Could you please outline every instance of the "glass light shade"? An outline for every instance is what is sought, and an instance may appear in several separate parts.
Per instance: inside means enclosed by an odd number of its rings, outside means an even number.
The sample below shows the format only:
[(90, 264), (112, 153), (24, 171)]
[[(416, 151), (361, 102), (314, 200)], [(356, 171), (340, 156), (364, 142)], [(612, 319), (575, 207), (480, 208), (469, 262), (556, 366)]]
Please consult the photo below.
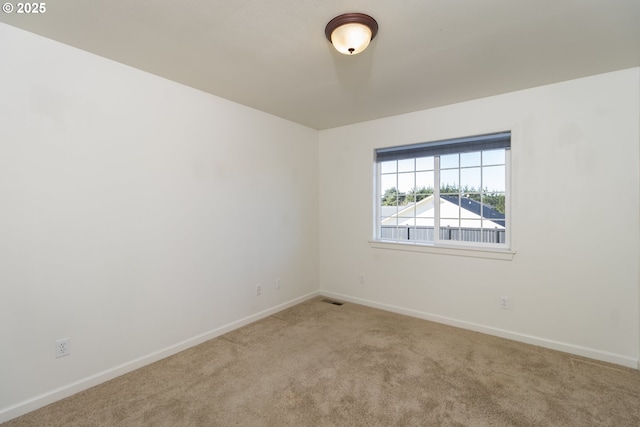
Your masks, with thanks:
[(336, 28), (331, 34), (331, 41), (333, 45), (340, 53), (348, 55), (358, 54), (366, 49), (370, 42), (372, 37), (372, 31), (368, 26), (358, 23), (348, 23)]

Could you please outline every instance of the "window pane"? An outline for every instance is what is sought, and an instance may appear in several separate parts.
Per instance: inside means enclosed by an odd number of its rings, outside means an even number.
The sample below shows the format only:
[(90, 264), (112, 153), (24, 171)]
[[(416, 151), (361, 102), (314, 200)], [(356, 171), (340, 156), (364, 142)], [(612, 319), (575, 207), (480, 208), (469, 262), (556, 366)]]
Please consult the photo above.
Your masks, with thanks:
[(471, 228), (480, 229), (481, 227), (481, 221), (478, 219), (462, 219), (461, 222), (461, 227), (466, 228)]
[(397, 161), (393, 160), (393, 161), (380, 162), (381, 168), (381, 173), (385, 174), (386, 173), (393, 173), (397, 172)]
[(431, 156), (429, 157), (425, 157), (417, 158), (416, 161), (416, 170), (433, 170), (434, 168), (434, 158), (435, 157)]
[(380, 238), (386, 240), (398, 240), (398, 235), (400, 234), (400, 230), (396, 226), (392, 226), (388, 225), (388, 226), (383, 225), (381, 228), (381, 233)]
[(400, 241), (406, 241), (410, 239), (411, 229), (411, 227), (407, 226), (400, 225), (394, 229), (394, 233), (393, 240)]
[(461, 188), (463, 192), (477, 192), (481, 191), (481, 168), (475, 168), (461, 169), (460, 173), (461, 177)]
[(461, 168), (462, 167), (481, 166), (481, 152), (472, 152), (470, 153), (461, 153), (460, 164)]
[(398, 220), (398, 225), (401, 226), (410, 227), (414, 227), (415, 225), (415, 219), (412, 217), (399, 217)]
[(434, 211), (431, 203), (431, 208), (426, 210), (418, 209), (416, 221), (416, 224), (420, 226), (429, 226), (434, 227)]
[(501, 219), (504, 224), (505, 206), (505, 193), (493, 192), (495, 193), (486, 193), (482, 195), (482, 201), (484, 206), (489, 209), (495, 212), (486, 212), (483, 216), (489, 219)]
[(443, 230), (445, 231), (449, 229), (455, 229), (459, 228), (459, 219), (448, 219), (442, 218), (439, 223), (441, 228), (441, 233)]
[(386, 226), (397, 225), (397, 206), (381, 206), (380, 212), (381, 218), (381, 225)]
[(459, 169), (453, 169), (451, 170), (445, 170), (441, 171), (440, 177), (440, 189), (441, 193), (448, 194), (457, 194), (459, 186), (458, 178)]
[(505, 171), (505, 166), (493, 166), (489, 167), (483, 167), (483, 183), (484, 189), (490, 192), (506, 192)]
[(402, 204), (404, 199), (401, 195), (400, 196), (395, 188), (390, 188), (381, 196), (380, 200), (381, 206), (397, 206)]
[(457, 168), (459, 165), (459, 154), (451, 154), (449, 155), (444, 155), (440, 157), (440, 167), (441, 169), (450, 168)]
[(440, 218), (458, 219), (460, 215), (460, 203), (458, 195), (441, 195), (440, 206)]
[(407, 204), (412, 203), (418, 203), (430, 197), (433, 193), (433, 189), (429, 188), (419, 187), (420, 188), (415, 188), (406, 196)]
[(398, 191), (405, 194), (409, 193), (415, 186), (415, 172), (410, 172), (408, 173), (400, 173), (396, 176), (398, 176)]
[(391, 175), (381, 175), (380, 180), (380, 187), (381, 195), (385, 195), (388, 191), (395, 190), (397, 186), (397, 176), (398, 175), (395, 174)]
[(398, 160), (398, 172), (403, 172), (414, 171), (415, 169), (415, 159), (405, 159), (403, 160)]
[(461, 223), (461, 228), (458, 235), (456, 235), (456, 240), (460, 241), (473, 242), (482, 242), (483, 238), (482, 231), (480, 227), (481, 225), (479, 220), (462, 220)]
[(398, 215), (399, 223), (403, 225), (414, 225), (413, 220), (415, 216), (415, 205), (412, 204), (410, 205), (400, 207)]
[(381, 196), (380, 199), (380, 206), (384, 208), (385, 207), (394, 207), (398, 205), (397, 193), (390, 191), (386, 194)]
[(505, 149), (501, 149), (499, 150), (483, 151), (482, 154), (483, 165), (500, 165), (505, 164)]
[(428, 190), (422, 193), (428, 194), (432, 194), (435, 186), (434, 177), (434, 172), (433, 171), (429, 172), (416, 172), (416, 186), (418, 190), (423, 189)]
[(478, 218), (480, 214), (480, 206), (478, 203), (480, 199), (479, 195), (475, 194), (468, 194), (467, 197), (462, 197), (459, 204), (460, 208), (460, 218)]
[(411, 240), (422, 242), (434, 242), (434, 230), (433, 226), (429, 227), (419, 226), (419, 225), (414, 229), (410, 229), (411, 235)]

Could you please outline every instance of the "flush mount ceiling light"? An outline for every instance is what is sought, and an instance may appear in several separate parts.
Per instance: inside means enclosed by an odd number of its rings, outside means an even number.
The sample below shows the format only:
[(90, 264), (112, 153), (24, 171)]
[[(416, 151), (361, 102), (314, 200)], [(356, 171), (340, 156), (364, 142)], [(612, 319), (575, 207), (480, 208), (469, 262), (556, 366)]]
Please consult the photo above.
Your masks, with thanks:
[(378, 25), (375, 19), (365, 14), (359, 13), (346, 13), (338, 16), (334, 18), (326, 25), (325, 34), (327, 38), (340, 53), (348, 55), (354, 55), (364, 51), (372, 39), (376, 36), (378, 29)]

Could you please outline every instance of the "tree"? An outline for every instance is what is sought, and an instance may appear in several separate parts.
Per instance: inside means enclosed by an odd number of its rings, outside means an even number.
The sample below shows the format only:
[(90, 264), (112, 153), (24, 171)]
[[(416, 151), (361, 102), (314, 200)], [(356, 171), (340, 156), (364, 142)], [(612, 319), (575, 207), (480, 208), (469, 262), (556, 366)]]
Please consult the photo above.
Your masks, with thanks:
[(427, 187), (421, 186), (423, 187), (414, 187), (406, 196), (406, 202), (418, 202), (428, 197), (434, 193), (434, 189), (431, 187)]
[(458, 186), (450, 184), (446, 183), (448, 184), (441, 184), (440, 187), (440, 194), (458, 194), (460, 193), (460, 189)]
[(399, 193), (395, 186), (387, 189), (382, 197), (381, 206), (393, 206), (404, 205), (406, 202), (406, 197), (405, 193)]
[(490, 206), (500, 213), (505, 214), (505, 194), (502, 194), (494, 192), (488, 193), (490, 192), (485, 192), (483, 196), (483, 203)]

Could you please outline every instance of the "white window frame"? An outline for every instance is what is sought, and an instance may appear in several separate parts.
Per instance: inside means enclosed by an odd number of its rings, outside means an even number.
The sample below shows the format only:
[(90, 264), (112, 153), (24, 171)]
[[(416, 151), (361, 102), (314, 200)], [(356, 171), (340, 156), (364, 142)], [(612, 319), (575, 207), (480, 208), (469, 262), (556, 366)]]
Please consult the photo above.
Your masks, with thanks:
[[(511, 152), (510, 148), (511, 132), (507, 131), (493, 134), (475, 136), (425, 143), (378, 149), (374, 151), (374, 222), (373, 239), (370, 243), (372, 247), (423, 252), (449, 253), (455, 255), (470, 256), (486, 258), (511, 259), (514, 253), (511, 249), (511, 184)], [(491, 150), (482, 146), (482, 140), (489, 140), (493, 138), (508, 138), (508, 146), (504, 147), (505, 151), (505, 243), (488, 243), (440, 239), (440, 174), (440, 154), (434, 154), (434, 196), (436, 203), (434, 203), (434, 238), (432, 242), (392, 239), (385, 239), (381, 237), (382, 220), (380, 199), (381, 191), (381, 161), (377, 158), (379, 152), (409, 151), (425, 146), (427, 150), (437, 146), (450, 146), (455, 147), (458, 142), (462, 148), (466, 142), (468, 147), (457, 153), (464, 152)], [(476, 148), (467, 148), (475, 142), (479, 143)], [(418, 155), (406, 158), (416, 158), (424, 156)]]

